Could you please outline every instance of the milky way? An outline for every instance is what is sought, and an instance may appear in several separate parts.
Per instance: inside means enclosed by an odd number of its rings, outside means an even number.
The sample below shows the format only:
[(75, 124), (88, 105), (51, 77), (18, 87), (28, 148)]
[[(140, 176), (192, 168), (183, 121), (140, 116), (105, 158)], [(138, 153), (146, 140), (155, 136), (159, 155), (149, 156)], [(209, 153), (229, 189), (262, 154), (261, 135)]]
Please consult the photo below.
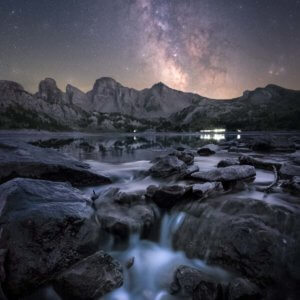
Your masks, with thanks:
[(62, 89), (69, 82), (85, 91), (90, 89), (95, 79), (104, 76), (111, 76), (124, 85), (139, 89), (146, 88), (160, 81), (176, 89), (193, 92), (212, 98), (229, 98), (241, 95), (243, 91), (272, 83), (295, 89), (300, 88), (300, 0), (134, 0), (61, 0), (7, 0), (0, 3), (0, 78), (18, 81), (31, 91), (36, 91), (39, 80), (45, 77), (54, 77)]

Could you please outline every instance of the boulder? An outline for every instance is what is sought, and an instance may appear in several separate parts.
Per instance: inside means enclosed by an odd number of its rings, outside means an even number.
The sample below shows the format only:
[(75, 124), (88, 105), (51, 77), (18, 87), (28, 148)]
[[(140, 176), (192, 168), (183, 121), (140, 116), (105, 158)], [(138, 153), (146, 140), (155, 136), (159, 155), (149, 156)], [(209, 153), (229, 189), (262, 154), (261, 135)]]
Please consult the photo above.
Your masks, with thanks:
[(214, 144), (210, 144), (206, 145), (200, 148), (197, 152), (200, 156), (207, 156), (215, 154), (219, 149), (219, 146)]
[(175, 156), (180, 160), (181, 160), (188, 165), (192, 165), (194, 162), (194, 154), (190, 151), (184, 150), (186, 151), (175, 151), (170, 153), (169, 155), (174, 156)]
[(69, 157), (52, 149), (47, 149), (38, 147), (17, 141), (0, 141), (0, 184), (14, 178), (18, 177), (38, 179), (57, 181), (66, 181), (75, 186), (83, 186), (103, 184), (107, 184), (111, 182), (108, 177), (95, 173), (89, 170), (89, 165)]
[(217, 167), (220, 168), (236, 165), (239, 165), (240, 163), (238, 159), (234, 158), (229, 158), (222, 160), (218, 163)]
[(191, 175), (192, 178), (202, 181), (207, 182), (216, 182), (214, 181), (227, 182), (238, 181), (242, 180), (251, 179), (255, 177), (256, 176), (256, 172), (254, 167), (252, 166), (245, 165), (241, 166), (232, 166), (221, 168), (216, 168), (208, 171), (204, 171), (196, 172)]
[(291, 179), (296, 176), (300, 176), (300, 166), (295, 165), (288, 163), (284, 163), (279, 170), (279, 174), (280, 178), (285, 179)]
[(156, 222), (159, 216), (158, 209), (154, 203), (147, 203), (144, 196), (142, 194), (134, 193), (127, 193), (121, 192), (116, 188), (110, 188), (98, 197), (99, 198), (95, 201), (96, 213), (96, 217), (102, 229), (119, 237), (128, 237), (131, 233), (138, 232), (143, 236), (147, 236)]
[(107, 254), (102, 251), (99, 251), (73, 265), (58, 276), (54, 282), (54, 287), (56, 291), (63, 299), (86, 300), (96, 300), (115, 289), (121, 287), (123, 283), (123, 279), (122, 268), (120, 263)]
[(205, 182), (207, 183), (199, 184), (194, 184), (192, 187), (192, 192), (193, 196), (197, 198), (201, 198), (209, 196), (213, 194), (216, 194), (224, 191), (223, 187), (221, 182)]
[(236, 278), (229, 283), (228, 290), (228, 299), (231, 300), (241, 300), (245, 299), (250, 300), (258, 300), (262, 298), (262, 294), (259, 288), (254, 284), (249, 281), (250, 280), (240, 278)]
[(223, 291), (222, 286), (211, 277), (204, 273), (200, 270), (192, 267), (181, 265), (176, 270), (174, 274), (174, 278), (171, 284), (170, 289), (171, 294), (178, 294), (183, 297), (192, 296), (194, 300), (199, 300), (203, 299), (212, 300), (222, 299)]
[(190, 187), (182, 186), (178, 185), (166, 186), (157, 187), (157, 186), (152, 185), (147, 188), (146, 195), (147, 198), (152, 200), (158, 207), (166, 209), (170, 209), (171, 208), (175, 205), (182, 201), (186, 201), (190, 199), (192, 195), (192, 188)]
[(79, 190), (72, 188), (71, 184), (29, 179), (18, 178), (0, 185), (0, 200), (1, 214), (0, 221), (3, 231), (1, 246), (8, 250), (5, 265), (6, 272), (5, 289), (11, 297), (17, 297), (31, 292), (40, 286), (49, 282), (58, 273), (84, 257), (94, 252), (99, 243), (99, 229), (89, 220), (94, 212), (91, 206), (91, 201), (82, 194)]
[(181, 176), (185, 175), (187, 170), (187, 166), (183, 161), (179, 159), (175, 156), (171, 156), (167, 156), (161, 157), (157, 159), (153, 166), (149, 169), (150, 174), (154, 177), (161, 178), (166, 178), (172, 176)]
[(282, 182), (281, 187), (285, 190), (287, 190), (293, 193), (297, 194), (299, 193), (300, 195), (300, 176), (295, 176), (290, 179), (291, 180), (286, 180)]
[(217, 265), (253, 282), (259, 286), (272, 288), (274, 284), (282, 284), (282, 278), (285, 278), (285, 285), (299, 281), (298, 275), (300, 260), (296, 253), (299, 237), (298, 233), (300, 228), (299, 212), (287, 204), (282, 205), (269, 203), (260, 200), (240, 198), (229, 195), (202, 202), (195, 202), (192, 208), (187, 205), (183, 209), (186, 213), (185, 219), (173, 237), (173, 244), (175, 249), (184, 251), (188, 257), (203, 259), (209, 264)]
[(248, 156), (244, 155), (239, 157), (239, 161), (241, 165), (251, 165), (259, 169), (272, 170), (273, 170), (273, 166), (275, 166), (277, 170), (278, 169), (280, 168), (282, 164), (281, 163), (274, 160), (266, 159), (255, 158), (251, 156)]

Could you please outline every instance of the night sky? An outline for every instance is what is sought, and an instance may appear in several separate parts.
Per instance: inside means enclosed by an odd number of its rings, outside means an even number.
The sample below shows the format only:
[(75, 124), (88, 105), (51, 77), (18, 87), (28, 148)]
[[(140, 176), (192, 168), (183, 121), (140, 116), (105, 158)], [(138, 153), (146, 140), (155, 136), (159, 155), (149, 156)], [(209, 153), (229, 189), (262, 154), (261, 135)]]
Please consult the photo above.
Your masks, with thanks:
[(142, 89), (161, 81), (173, 88), (199, 93), (204, 96), (216, 98), (229, 98), (241, 95), (243, 91), (273, 83), (289, 88), (300, 89), (300, 0), (0, 0), (0, 79), (16, 80), (32, 93), (37, 90), (38, 82), (45, 77), (54, 77), (64, 91), (66, 83), (70, 83), (85, 91), (91, 89), (95, 79), (105, 76), (112, 77), (126, 86)]

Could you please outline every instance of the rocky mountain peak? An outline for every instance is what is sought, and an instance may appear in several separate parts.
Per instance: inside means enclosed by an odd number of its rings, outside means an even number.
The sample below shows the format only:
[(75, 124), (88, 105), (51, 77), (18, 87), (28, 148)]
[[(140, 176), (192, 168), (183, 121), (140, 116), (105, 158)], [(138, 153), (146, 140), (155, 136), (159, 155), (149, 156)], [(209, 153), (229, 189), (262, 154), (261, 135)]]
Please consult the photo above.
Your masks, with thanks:
[(98, 92), (96, 91), (100, 91), (104, 89), (116, 89), (117, 87), (121, 87), (121, 84), (116, 81), (112, 78), (108, 77), (103, 77), (101, 78), (96, 80), (93, 87), (93, 91)]
[(24, 90), (23, 86), (15, 82), (11, 81), (4, 80), (0, 80), (0, 90), (2, 91), (7, 90), (20, 91), (24, 91)]
[(64, 95), (62, 91), (57, 87), (56, 82), (54, 79), (50, 78), (46, 78), (40, 82), (39, 85), (39, 90), (37, 94), (36, 94), (38, 98), (40, 98), (52, 104), (57, 103), (61, 103), (64, 99)]

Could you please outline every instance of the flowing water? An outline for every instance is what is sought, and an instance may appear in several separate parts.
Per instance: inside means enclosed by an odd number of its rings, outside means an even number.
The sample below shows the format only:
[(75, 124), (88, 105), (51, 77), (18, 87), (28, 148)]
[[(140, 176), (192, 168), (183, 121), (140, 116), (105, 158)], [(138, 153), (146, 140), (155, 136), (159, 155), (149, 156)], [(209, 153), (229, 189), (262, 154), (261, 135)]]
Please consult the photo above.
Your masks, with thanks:
[[(126, 192), (144, 191), (149, 185), (170, 184), (175, 182), (158, 180), (148, 176), (146, 172), (152, 165), (151, 160), (155, 157), (167, 153), (177, 147), (196, 149), (212, 140), (248, 138), (240, 133), (227, 134), (221, 130), (215, 132), (202, 132), (198, 134), (174, 135), (87, 135), (79, 136), (75, 134), (53, 136), (47, 137), (60, 139), (75, 138), (71, 143), (61, 146), (57, 150), (71, 155), (89, 164), (95, 172), (99, 172), (108, 176), (112, 179), (113, 183), (108, 186), (98, 186), (81, 189), (85, 194), (91, 196), (93, 191), (100, 193), (112, 186)], [(185, 217), (184, 213), (178, 213), (170, 215), (165, 213), (162, 218), (157, 239), (144, 240), (138, 235), (132, 235), (125, 249), (117, 250), (114, 246), (113, 237), (105, 250), (125, 265), (130, 259), (134, 258), (134, 265), (129, 269), (124, 268), (124, 286), (105, 296), (104, 300), (127, 300), (131, 299), (144, 300), (154, 300), (177, 299), (169, 294), (170, 283), (173, 277), (174, 271), (179, 265), (187, 265), (196, 267), (226, 282), (233, 275), (215, 266), (208, 266), (205, 261), (188, 259), (183, 252), (175, 251), (172, 247), (172, 235), (183, 221)], [(265, 194), (255, 190), (255, 185), (269, 185), (273, 180), (273, 172), (258, 170), (255, 182), (244, 189), (235, 192), (235, 197), (246, 198), (251, 198), (284, 205), (288, 197), (293, 202), (293, 196), (285, 196), (284, 202), (281, 194)], [(195, 163), (202, 170), (208, 170), (216, 166), (221, 159), (238, 156), (238, 154), (225, 151), (211, 157), (195, 157)], [(43, 299), (60, 299), (50, 287), (43, 295)], [(29, 135), (21, 138), (27, 140), (48, 139), (42, 135), (34, 138)], [(284, 156), (274, 158), (284, 162)], [(226, 202), (227, 195), (222, 196)], [(183, 180), (180, 184), (187, 184)]]

